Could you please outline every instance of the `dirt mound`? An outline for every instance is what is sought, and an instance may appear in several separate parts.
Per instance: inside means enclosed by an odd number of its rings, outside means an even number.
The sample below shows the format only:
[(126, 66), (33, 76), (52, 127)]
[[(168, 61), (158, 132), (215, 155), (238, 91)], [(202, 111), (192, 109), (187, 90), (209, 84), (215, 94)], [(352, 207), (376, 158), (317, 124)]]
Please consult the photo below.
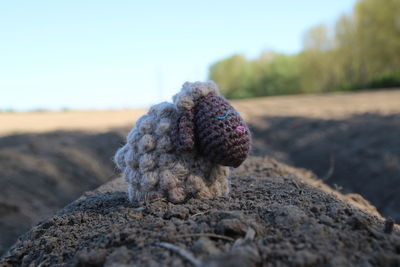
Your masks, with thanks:
[(400, 223), (400, 196), (399, 192), (400, 184), (399, 174), (400, 170), (400, 114), (383, 115), (375, 113), (364, 113), (341, 118), (332, 119), (328, 118), (324, 119), (301, 117), (278, 117), (260, 116), (251, 124), (254, 142), (254, 154), (271, 156), (291, 165), (311, 170), (327, 183), (338, 188), (343, 188), (342, 192), (356, 192), (370, 201), (383, 215), (392, 217)]
[(24, 134), (5, 137), (0, 138), (0, 250), (0, 254), (17, 240), (17, 236), (28, 230), (41, 219), (52, 214), (59, 209), (77, 198), (85, 191), (93, 189), (115, 177), (113, 165), (111, 159), (116, 149), (123, 141), (122, 135), (117, 131), (99, 134), (94, 134), (78, 132), (60, 132), (44, 134)]
[[(42, 222), (23, 236), (0, 262), (1, 266), (27, 266), (31, 264), (45, 266), (65, 266), (69, 265), (86, 266), (133, 264), (141, 266), (192, 266), (187, 257), (197, 266), (254, 266), (263, 263), (267, 266), (287, 264), (299, 266), (353, 266), (400, 265), (400, 228), (389, 221), (385, 223), (369, 204), (360, 197), (341, 195), (313, 178), (312, 174), (307, 171), (291, 168), (270, 159), (250, 158), (244, 165), (233, 172), (231, 198), (219, 198), (201, 201), (191, 200), (181, 205), (175, 205), (160, 199), (141, 207), (132, 207), (127, 201), (124, 184), (118, 179), (82, 197), (69, 205), (52, 217)], [(184, 250), (185, 257), (178, 255), (174, 250), (178, 247)]]
[[(267, 155), (289, 164), (309, 169), (315, 172), (319, 177), (342, 192), (355, 192), (361, 194), (375, 205), (384, 216), (390, 216), (400, 222), (400, 193), (398, 195), (400, 166), (400, 141), (398, 137), (400, 118), (398, 101), (400, 96), (400, 91), (382, 91), (351, 94), (332, 94), (322, 95), (273, 97), (239, 101), (234, 103), (244, 117), (252, 126), (254, 139), (253, 154), (262, 156)], [(29, 229), (40, 220), (52, 214), (81, 195), (85, 191), (90, 190), (114, 178), (114, 167), (111, 161), (112, 155), (123, 142), (129, 127), (100, 134), (65, 131), (43, 134), (22, 134), (0, 138), (0, 254), (16, 241), (16, 237)], [(77, 112), (32, 114), (13, 114), (9, 117), (2, 115), (4, 123), (0, 125), (0, 134), (5, 134), (18, 129), (22, 125), (31, 125), (27, 130), (66, 129), (107, 129), (120, 123), (126, 123), (138, 115), (131, 110), (113, 112)], [(352, 194), (353, 204), (365, 207), (364, 199)], [(308, 182), (324, 189), (325, 185), (313, 179)], [(96, 121), (88, 123), (87, 117)], [(342, 195), (334, 195), (341, 200)], [(370, 206), (369, 211), (373, 212), (374, 208)], [(292, 170), (299, 176), (298, 170)]]

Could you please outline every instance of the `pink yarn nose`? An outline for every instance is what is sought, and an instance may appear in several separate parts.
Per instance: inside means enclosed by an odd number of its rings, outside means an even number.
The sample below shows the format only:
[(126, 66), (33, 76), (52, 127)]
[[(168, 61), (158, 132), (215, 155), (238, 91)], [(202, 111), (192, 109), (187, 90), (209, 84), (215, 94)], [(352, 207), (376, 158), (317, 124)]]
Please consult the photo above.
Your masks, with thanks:
[(237, 131), (243, 134), (243, 132), (244, 134), (246, 130), (244, 126), (242, 125), (240, 125), (236, 127), (236, 131)]

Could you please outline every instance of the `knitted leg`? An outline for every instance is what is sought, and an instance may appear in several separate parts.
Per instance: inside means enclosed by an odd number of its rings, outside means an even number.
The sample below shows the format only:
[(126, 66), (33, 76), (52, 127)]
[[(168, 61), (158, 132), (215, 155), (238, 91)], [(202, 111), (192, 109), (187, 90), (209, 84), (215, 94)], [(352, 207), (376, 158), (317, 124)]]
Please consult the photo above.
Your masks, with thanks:
[(229, 193), (229, 179), (228, 181), (229, 173), (229, 168), (220, 165), (216, 165), (212, 170), (210, 174), (210, 180), (213, 181), (209, 188), (211, 194), (216, 197), (217, 196), (227, 196)]

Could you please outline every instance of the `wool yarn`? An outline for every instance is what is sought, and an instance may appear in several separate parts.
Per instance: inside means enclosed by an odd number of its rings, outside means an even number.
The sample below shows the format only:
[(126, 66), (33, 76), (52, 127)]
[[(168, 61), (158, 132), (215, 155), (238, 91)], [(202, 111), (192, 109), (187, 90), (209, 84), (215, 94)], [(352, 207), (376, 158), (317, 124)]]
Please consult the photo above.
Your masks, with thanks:
[(250, 148), (250, 138), (249, 131), (245, 123), (236, 110), (223, 98), (214, 93), (210, 93), (199, 101), (195, 108), (194, 122), (196, 126), (195, 134), (195, 138), (198, 144), (199, 152), (207, 157), (212, 161), (221, 165), (227, 166), (238, 167), (246, 158)]
[(165, 197), (170, 201), (176, 203), (182, 202), (189, 198), (208, 198), (218, 196), (226, 196), (229, 192), (229, 166), (237, 167), (245, 160), (250, 149), (250, 132), (245, 123), (235, 110), (223, 97), (219, 95), (218, 88), (214, 82), (200, 82), (190, 83), (186, 82), (180, 92), (173, 97), (173, 103), (164, 102), (151, 107), (147, 113), (138, 119), (135, 126), (127, 136), (126, 144), (117, 151), (114, 158), (117, 167), (121, 170), (128, 185), (128, 195), (130, 200), (134, 202), (142, 201), (156, 197)]

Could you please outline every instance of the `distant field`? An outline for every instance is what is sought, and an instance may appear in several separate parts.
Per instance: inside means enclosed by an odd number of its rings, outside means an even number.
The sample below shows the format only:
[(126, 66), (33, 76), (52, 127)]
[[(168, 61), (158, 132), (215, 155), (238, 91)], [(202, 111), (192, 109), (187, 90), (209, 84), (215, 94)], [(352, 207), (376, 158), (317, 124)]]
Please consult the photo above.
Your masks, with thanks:
[(0, 135), (6, 135), (18, 133), (40, 133), (58, 130), (79, 130), (101, 132), (122, 126), (132, 125), (137, 118), (145, 112), (145, 109), (133, 109), (129, 110), (107, 110), (93, 111), (95, 110), (79, 111), (51, 112), (34, 112), (0, 113)]
[(335, 93), (316, 95), (298, 95), (284, 96), (268, 97), (238, 101), (234, 102), (236, 106), (244, 116), (248, 116), (251, 122), (251, 116), (298, 116), (316, 118), (322, 119), (327, 118), (342, 118), (349, 115), (365, 113), (378, 113), (382, 115), (386, 115), (400, 112), (400, 90), (383, 90), (381, 91), (369, 91), (354, 93)]
[[(267, 97), (235, 101), (233, 103), (247, 120), (251, 121), (254, 117), (265, 116), (303, 116), (315, 118), (338, 118), (353, 114), (371, 112), (378, 113), (384, 115), (400, 112), (400, 90), (383, 91), (352, 93), (336, 93), (320, 95), (305, 95), (285, 96)], [(16, 133), (20, 133), (45, 132), (57, 130), (80, 130), (100, 132), (108, 130), (112, 128), (130, 125), (141, 115), (147, 110), (144, 109), (130, 110), (76, 111), (54, 112), (33, 112), (11, 113), (0, 113), (0, 135), (6, 135)]]

